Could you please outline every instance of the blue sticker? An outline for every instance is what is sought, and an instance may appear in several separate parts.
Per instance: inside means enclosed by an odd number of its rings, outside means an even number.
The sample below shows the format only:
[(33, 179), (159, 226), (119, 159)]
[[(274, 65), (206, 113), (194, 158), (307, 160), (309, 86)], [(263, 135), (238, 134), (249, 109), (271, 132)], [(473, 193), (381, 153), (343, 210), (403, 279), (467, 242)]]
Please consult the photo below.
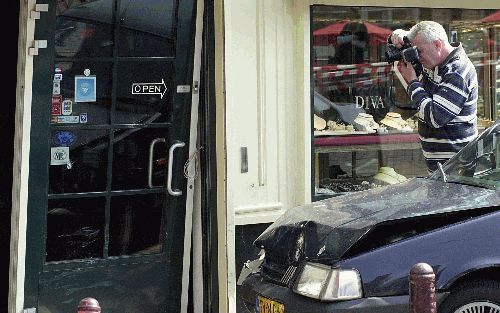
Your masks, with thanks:
[(96, 102), (96, 76), (75, 76), (75, 97), (74, 102)]
[(52, 139), (54, 146), (59, 147), (68, 147), (73, 144), (75, 140), (75, 136), (72, 132), (68, 131), (56, 131)]

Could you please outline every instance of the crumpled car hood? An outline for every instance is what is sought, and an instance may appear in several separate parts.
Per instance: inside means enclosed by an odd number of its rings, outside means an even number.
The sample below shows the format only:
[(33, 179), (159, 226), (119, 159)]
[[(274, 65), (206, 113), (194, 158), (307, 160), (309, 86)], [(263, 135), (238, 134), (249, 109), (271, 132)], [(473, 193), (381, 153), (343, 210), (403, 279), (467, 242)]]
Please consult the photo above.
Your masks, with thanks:
[(476, 208), (489, 206), (500, 203), (500, 196), (496, 190), (489, 189), (453, 183), (448, 183), (422, 178), (414, 178), (400, 184), (345, 195), (289, 209), (256, 239), (254, 243), (257, 247), (265, 249), (267, 257), (277, 263), (288, 264), (300, 261), (305, 257), (309, 259), (328, 259), (332, 261), (338, 260), (347, 252), (349, 248), (375, 225), (382, 222)]

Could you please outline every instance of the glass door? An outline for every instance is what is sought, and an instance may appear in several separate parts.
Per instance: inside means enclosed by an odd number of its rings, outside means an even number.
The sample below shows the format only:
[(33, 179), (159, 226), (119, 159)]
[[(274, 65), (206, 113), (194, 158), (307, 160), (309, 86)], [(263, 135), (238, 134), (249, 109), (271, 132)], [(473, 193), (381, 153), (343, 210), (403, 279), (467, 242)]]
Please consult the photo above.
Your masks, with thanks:
[(49, 9), (36, 23), (35, 38), (47, 38), (47, 49), (40, 45), (34, 60), (34, 67), (28, 225), (26, 289), (25, 306), (38, 308), (38, 312), (55, 313), (74, 312), (82, 298), (91, 297), (98, 299), (103, 312), (178, 312), (180, 307), (187, 179), (183, 176), (183, 166), (188, 157), (194, 53), (196, 2), (192, 0), (93, 0), (73, 0), (47, 1)]

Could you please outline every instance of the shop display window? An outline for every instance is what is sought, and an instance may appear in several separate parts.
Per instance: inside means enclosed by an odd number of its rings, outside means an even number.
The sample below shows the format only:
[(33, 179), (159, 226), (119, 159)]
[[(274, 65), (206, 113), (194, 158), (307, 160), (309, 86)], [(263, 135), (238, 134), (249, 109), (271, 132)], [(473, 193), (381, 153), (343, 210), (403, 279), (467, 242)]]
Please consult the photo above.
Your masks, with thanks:
[(407, 30), (421, 20), (433, 20), (443, 25), (449, 36), (450, 42), (461, 42), (477, 71), (479, 86), (477, 125), (479, 132), (493, 123), (500, 115), (500, 11), (485, 9), (441, 9), (419, 8), (356, 7), (325, 5), (313, 5), (311, 9), (311, 82), (313, 159), (313, 200), (320, 199), (402, 182), (410, 178), (428, 175), (418, 136), (416, 111), (407, 108), (410, 102), (400, 76), (395, 70), (395, 65), (385, 62), (386, 40), (393, 30), (401, 28)]

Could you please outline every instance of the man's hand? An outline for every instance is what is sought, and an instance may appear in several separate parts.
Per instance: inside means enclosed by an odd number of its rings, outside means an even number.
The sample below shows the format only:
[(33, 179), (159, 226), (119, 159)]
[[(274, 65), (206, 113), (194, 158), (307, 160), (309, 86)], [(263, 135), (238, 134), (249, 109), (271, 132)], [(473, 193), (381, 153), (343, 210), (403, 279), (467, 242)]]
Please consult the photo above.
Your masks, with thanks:
[(409, 32), (402, 29), (397, 29), (393, 31), (391, 35), (391, 41), (397, 48), (401, 48), (403, 46), (404, 42), (404, 36), (408, 36), (407, 35)]
[(413, 67), (410, 63), (403, 62), (402, 61), (403, 65), (400, 70), (401, 73), (406, 82), (408, 83), (413, 80), (416, 79), (418, 79), (416, 75), (416, 73)]

